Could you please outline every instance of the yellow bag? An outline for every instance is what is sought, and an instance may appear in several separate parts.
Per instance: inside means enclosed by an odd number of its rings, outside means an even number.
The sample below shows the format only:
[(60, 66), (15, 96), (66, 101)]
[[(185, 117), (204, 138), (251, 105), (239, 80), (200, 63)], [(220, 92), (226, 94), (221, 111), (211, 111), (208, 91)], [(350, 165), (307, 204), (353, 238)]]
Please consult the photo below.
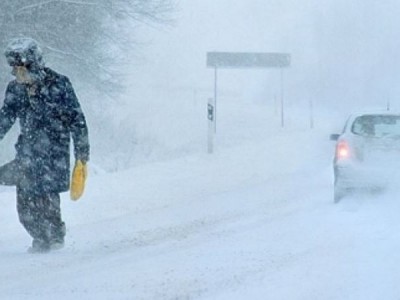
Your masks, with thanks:
[(84, 191), (86, 178), (87, 178), (87, 167), (85, 162), (84, 164), (81, 160), (77, 160), (74, 167), (71, 180), (70, 195), (71, 199), (75, 201), (79, 199), (82, 195)]

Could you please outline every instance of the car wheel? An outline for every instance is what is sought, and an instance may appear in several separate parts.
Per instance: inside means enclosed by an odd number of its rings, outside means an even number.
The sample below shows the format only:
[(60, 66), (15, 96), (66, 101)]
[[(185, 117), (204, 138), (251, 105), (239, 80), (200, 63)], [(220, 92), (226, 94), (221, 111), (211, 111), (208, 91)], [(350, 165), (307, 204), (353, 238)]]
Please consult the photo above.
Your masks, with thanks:
[(345, 186), (341, 183), (340, 176), (338, 171), (335, 167), (334, 172), (334, 203), (337, 203), (347, 195), (349, 191), (349, 188)]
[(345, 197), (347, 193), (347, 190), (336, 186), (334, 188), (334, 203), (338, 203), (341, 199)]

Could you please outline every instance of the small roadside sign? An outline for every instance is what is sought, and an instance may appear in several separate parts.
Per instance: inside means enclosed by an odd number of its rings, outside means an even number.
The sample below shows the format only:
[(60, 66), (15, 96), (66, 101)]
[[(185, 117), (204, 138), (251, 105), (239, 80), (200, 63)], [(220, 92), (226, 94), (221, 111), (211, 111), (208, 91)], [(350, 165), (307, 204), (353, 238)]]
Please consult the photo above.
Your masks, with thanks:
[(207, 109), (208, 127), (208, 153), (213, 153), (214, 144), (215, 126), (215, 107), (214, 100), (213, 98), (209, 98), (208, 101)]
[(211, 121), (215, 120), (214, 119), (214, 106), (212, 104), (208, 103), (208, 119)]

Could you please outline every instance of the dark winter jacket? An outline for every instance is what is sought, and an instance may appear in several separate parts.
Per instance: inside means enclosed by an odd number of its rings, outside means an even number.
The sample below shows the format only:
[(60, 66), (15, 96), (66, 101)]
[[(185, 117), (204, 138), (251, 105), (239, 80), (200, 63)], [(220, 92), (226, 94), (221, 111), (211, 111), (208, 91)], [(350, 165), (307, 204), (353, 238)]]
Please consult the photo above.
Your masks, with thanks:
[(75, 159), (79, 159), (85, 162), (89, 160), (89, 152), (88, 131), (84, 115), (71, 84), (68, 78), (55, 72), (48, 68), (44, 68), (44, 80), (32, 87), (12, 81), (8, 85), (5, 96), (4, 104), (0, 111), (0, 138), (1, 140), (18, 118), (20, 125), (20, 133), (16, 146), (16, 161), (21, 174), (20, 179), (17, 185), (21, 188), (33, 189), (36, 193), (61, 192), (69, 190), (70, 164), (70, 139), (73, 138)]

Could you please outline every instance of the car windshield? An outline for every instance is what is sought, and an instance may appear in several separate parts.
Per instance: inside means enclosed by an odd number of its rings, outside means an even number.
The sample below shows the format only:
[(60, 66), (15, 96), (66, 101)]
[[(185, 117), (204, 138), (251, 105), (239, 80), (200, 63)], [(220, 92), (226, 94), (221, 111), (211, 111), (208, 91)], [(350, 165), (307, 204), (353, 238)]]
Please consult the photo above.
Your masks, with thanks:
[(369, 137), (378, 137), (376, 138), (385, 137), (400, 137), (400, 116), (394, 115), (362, 115), (364, 116), (357, 117), (354, 121), (351, 130), (354, 134)]

